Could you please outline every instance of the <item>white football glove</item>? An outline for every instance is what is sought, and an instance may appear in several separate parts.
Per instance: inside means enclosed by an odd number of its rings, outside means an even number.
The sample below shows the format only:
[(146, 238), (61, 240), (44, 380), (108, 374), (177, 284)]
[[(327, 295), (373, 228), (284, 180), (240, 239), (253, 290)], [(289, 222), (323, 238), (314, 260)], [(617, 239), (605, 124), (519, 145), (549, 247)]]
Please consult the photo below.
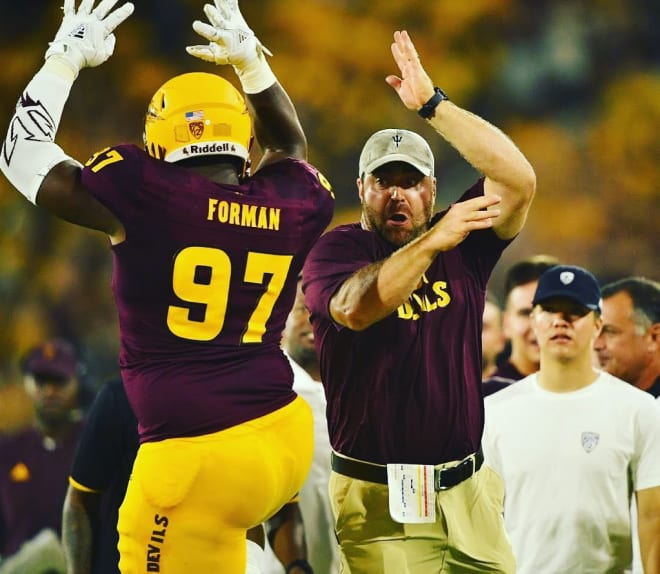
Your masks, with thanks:
[(119, 8), (111, 12), (118, 0), (101, 0), (97, 7), (92, 10), (95, 0), (82, 0), (77, 11), (75, 9), (75, 0), (64, 0), (63, 11), (64, 15), (62, 23), (55, 37), (45, 55), (46, 59), (56, 56), (68, 62), (74, 69), (77, 74), (82, 68), (98, 66), (104, 62), (112, 55), (115, 45), (115, 37), (113, 33), (116, 27), (129, 17), (134, 12), (134, 5), (130, 2), (125, 3)]
[(207, 4), (203, 7), (210, 24), (199, 21), (193, 22), (193, 29), (201, 36), (209, 41), (208, 45), (187, 46), (186, 50), (189, 54), (208, 62), (213, 62), (220, 65), (230, 64), (234, 66), (239, 73), (265, 54), (272, 55), (270, 51), (258, 40), (242, 15), (238, 6), (238, 0), (214, 0), (215, 6)]

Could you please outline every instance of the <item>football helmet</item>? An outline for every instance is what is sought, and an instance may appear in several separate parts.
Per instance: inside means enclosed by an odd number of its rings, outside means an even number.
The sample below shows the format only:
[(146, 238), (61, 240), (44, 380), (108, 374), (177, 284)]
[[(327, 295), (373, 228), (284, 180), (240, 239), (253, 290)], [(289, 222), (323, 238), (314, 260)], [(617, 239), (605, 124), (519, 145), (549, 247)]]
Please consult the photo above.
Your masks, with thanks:
[(151, 156), (169, 162), (211, 155), (228, 155), (240, 158), (246, 165), (252, 138), (251, 121), (244, 98), (232, 84), (220, 76), (208, 73), (194, 72), (179, 75), (167, 81), (157, 90), (150, 103), (145, 117), (144, 136), (145, 151)]

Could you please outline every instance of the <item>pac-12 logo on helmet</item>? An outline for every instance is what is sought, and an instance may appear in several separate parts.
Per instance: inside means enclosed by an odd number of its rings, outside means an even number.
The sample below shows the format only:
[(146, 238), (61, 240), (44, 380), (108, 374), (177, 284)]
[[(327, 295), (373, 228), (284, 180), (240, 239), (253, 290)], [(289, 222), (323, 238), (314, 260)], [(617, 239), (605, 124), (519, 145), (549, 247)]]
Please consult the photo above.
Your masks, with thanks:
[(251, 140), (251, 121), (244, 98), (236, 88), (225, 79), (213, 74), (195, 72), (176, 76), (161, 86), (152, 98), (145, 118), (144, 139), (145, 149), (149, 155), (170, 162), (175, 162), (192, 155), (231, 155), (247, 161)]
[(204, 122), (199, 121), (189, 123), (189, 129), (191, 133), (196, 139), (200, 139), (204, 132)]

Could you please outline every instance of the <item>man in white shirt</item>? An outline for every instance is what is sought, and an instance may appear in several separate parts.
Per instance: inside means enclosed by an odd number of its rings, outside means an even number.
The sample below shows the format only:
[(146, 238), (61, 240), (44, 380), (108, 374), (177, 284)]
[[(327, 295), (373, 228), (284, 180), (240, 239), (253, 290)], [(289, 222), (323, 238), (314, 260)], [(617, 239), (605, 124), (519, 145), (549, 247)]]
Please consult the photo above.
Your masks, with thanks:
[(540, 349), (540, 370), (486, 399), (486, 425), (484, 445), (486, 460), (502, 477), (505, 489), (504, 521), (516, 555), (519, 574), (597, 573), (630, 571), (632, 558), (630, 500), (634, 490), (639, 510), (638, 524), (642, 559), (646, 574), (660, 572), (660, 411), (651, 396), (606, 373), (595, 370), (592, 365), (592, 345), (601, 327), (600, 289), (594, 277), (583, 268), (557, 265), (541, 276), (533, 301), (532, 322)]

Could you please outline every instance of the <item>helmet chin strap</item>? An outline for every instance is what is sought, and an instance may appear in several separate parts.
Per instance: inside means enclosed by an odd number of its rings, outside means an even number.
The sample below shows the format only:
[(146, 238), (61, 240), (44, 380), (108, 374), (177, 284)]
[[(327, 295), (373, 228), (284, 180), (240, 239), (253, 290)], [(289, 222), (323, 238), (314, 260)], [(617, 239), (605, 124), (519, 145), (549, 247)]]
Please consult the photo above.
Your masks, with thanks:
[(254, 140), (254, 135), (251, 135), (249, 140), (248, 147), (248, 155), (244, 162), (242, 172), (239, 177), (239, 181), (243, 181), (251, 176), (251, 172), (252, 162), (250, 154), (253, 146)]
[(242, 173), (239, 176), (239, 180), (242, 181), (250, 177), (251, 173), (250, 172), (252, 163), (250, 158), (249, 157), (244, 161)]

